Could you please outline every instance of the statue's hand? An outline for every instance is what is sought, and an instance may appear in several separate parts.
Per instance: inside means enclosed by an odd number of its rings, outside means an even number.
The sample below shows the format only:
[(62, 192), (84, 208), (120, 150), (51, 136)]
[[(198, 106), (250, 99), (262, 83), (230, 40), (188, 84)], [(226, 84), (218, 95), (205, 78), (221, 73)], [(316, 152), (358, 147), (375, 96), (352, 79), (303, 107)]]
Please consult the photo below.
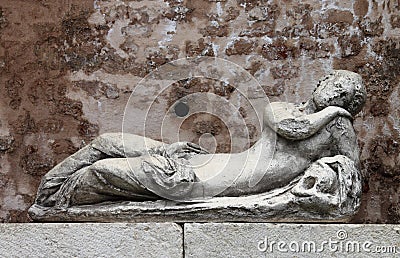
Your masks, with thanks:
[(169, 157), (173, 157), (184, 158), (186, 159), (190, 158), (192, 154), (208, 154), (209, 152), (198, 145), (190, 142), (177, 142), (169, 145), (165, 148), (166, 153)]
[(327, 106), (329, 107), (324, 108), (330, 112), (328, 113), (332, 113), (337, 115), (335, 116), (341, 116), (346, 117), (352, 120), (353, 118), (353, 117), (348, 111), (343, 108), (336, 106)]

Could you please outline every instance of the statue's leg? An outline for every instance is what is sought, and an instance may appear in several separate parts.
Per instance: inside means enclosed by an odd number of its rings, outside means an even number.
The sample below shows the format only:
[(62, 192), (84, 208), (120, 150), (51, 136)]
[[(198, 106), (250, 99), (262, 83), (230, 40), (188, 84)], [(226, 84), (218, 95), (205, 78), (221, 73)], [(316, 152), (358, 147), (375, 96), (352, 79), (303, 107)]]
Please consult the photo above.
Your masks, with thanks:
[[(54, 207), (64, 208), (72, 206), (87, 204), (94, 204), (106, 201), (118, 201), (125, 200), (140, 201), (160, 199), (159, 194), (163, 197), (170, 196), (171, 198), (176, 197), (190, 193), (195, 179), (194, 171), (181, 162), (185, 162), (182, 160), (178, 161), (158, 155), (154, 156), (144, 155), (143, 156), (132, 158), (111, 158), (100, 160), (89, 166), (83, 168), (72, 175), (65, 181), (57, 192), (51, 197), (55, 203)], [(157, 194), (152, 193), (155, 189)], [(153, 190), (151, 192), (148, 187)]]
[(62, 162), (57, 165), (52, 169), (43, 177), (40, 185), (38, 191), (35, 203), (44, 206), (54, 206), (54, 201), (51, 197), (54, 193), (58, 191), (61, 185), (73, 174), (80, 169), (90, 165), (99, 160), (107, 157), (107, 155), (100, 151), (94, 148), (89, 144), (77, 152), (67, 158)]
[(59, 190), (60, 186), (73, 174), (79, 170), (96, 162), (102, 159), (109, 158), (115, 158), (128, 156), (129, 157), (134, 157), (141, 156), (146, 148), (150, 148), (164, 144), (163, 143), (137, 135), (117, 133), (107, 133), (99, 136), (93, 141), (91, 143), (67, 158), (47, 173), (42, 179), (38, 192), (35, 203), (44, 206), (54, 206), (54, 200), (50, 197)]
[(101, 135), (94, 140), (91, 144), (92, 147), (106, 154), (110, 157), (137, 157), (142, 155), (151, 148), (157, 147), (163, 145), (164, 143), (152, 139), (137, 135), (125, 133), (107, 133)]
[(137, 201), (152, 200), (159, 198), (143, 186), (138, 179), (138, 173), (140, 173), (142, 158), (131, 158), (129, 162), (124, 158), (111, 158), (98, 161), (92, 165), (81, 169), (67, 179), (62, 185), (59, 190), (54, 196), (55, 207), (67, 207), (86, 204), (94, 204), (106, 201), (129, 200)]

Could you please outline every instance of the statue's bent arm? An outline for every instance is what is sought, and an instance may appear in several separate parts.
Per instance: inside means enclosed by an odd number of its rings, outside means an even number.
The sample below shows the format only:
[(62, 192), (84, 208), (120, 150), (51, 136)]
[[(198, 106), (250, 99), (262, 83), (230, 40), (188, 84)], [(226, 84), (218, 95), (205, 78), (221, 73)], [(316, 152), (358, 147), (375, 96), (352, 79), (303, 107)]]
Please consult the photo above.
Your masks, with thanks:
[(266, 124), (282, 137), (292, 140), (302, 140), (308, 138), (316, 133), (326, 125), (338, 116), (343, 116), (351, 118), (351, 114), (342, 108), (334, 106), (329, 106), (315, 113), (297, 115), (293, 114), (297, 111), (291, 104), (278, 102), (276, 103), (271, 103), (269, 108), (266, 109), (264, 119), (266, 120)]

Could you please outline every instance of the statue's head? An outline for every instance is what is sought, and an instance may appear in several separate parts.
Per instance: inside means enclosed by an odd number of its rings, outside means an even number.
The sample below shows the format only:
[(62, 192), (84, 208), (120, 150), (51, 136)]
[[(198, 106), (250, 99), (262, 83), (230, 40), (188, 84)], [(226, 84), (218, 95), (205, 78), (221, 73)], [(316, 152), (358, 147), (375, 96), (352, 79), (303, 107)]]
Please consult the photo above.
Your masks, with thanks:
[(366, 90), (363, 84), (361, 76), (354, 72), (343, 70), (335, 70), (334, 72), (320, 80), (313, 94), (313, 100), (318, 110), (322, 109), (329, 106), (338, 106), (343, 108), (350, 112), (352, 115), (356, 115), (362, 108), (366, 100)]

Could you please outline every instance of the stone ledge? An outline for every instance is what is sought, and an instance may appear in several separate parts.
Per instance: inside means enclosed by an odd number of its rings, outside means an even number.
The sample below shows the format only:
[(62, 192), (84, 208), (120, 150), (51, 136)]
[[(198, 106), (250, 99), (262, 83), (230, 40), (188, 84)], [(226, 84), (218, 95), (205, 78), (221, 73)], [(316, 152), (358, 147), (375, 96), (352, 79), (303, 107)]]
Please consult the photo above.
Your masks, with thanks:
[[(186, 223), (183, 228), (174, 223), (32, 223), (30, 224), (0, 224), (0, 257), (183, 257), (248, 257), (398, 257), (400, 253), (400, 225), (364, 225), (342, 224), (287, 224), (265, 223)], [(380, 253), (376, 252), (379, 246)]]

